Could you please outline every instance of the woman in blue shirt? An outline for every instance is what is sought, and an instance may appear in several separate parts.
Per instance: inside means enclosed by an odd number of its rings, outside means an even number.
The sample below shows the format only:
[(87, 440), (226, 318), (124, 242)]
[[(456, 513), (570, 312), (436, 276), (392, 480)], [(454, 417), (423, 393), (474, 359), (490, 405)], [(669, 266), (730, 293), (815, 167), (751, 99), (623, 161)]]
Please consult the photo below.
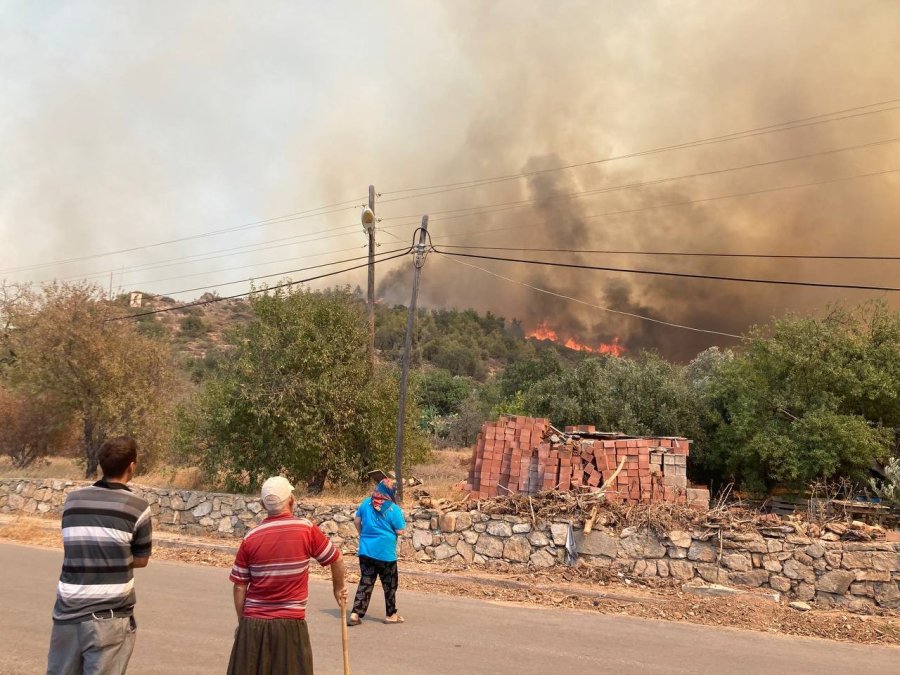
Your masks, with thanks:
[(402, 510), (395, 502), (396, 493), (394, 480), (387, 478), (378, 483), (371, 496), (365, 499), (356, 511), (354, 522), (359, 535), (358, 555), (361, 573), (352, 611), (348, 620), (349, 626), (358, 625), (366, 614), (376, 579), (380, 579), (385, 597), (386, 616), (385, 623), (403, 623), (404, 619), (396, 611), (396, 593), (398, 586), (397, 549), (397, 539), (406, 526)]

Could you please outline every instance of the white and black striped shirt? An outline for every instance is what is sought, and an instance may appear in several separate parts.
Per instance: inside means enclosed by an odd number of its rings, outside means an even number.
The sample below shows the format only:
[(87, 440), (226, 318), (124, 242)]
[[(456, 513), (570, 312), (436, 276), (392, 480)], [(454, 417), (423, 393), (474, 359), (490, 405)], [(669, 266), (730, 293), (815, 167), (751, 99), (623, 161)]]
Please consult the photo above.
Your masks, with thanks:
[(77, 623), (90, 619), (92, 614), (111, 611), (120, 616), (131, 615), (135, 601), (132, 565), (134, 558), (149, 557), (152, 546), (151, 512), (147, 502), (131, 492), (125, 485), (99, 481), (92, 486), (74, 491), (68, 495), (62, 512), (62, 530), (64, 546), (64, 559), (53, 614), (54, 623)]

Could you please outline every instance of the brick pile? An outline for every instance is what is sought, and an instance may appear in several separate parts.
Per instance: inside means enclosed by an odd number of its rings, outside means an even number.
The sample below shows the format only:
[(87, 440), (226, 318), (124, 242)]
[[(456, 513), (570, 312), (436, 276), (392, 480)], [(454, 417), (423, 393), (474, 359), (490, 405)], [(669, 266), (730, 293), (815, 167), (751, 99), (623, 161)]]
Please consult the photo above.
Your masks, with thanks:
[[(686, 476), (687, 461), (691, 440), (678, 437), (635, 437), (596, 431), (593, 426), (567, 427), (563, 433), (553, 429), (547, 419), (518, 416), (502, 416), (498, 421), (484, 424), (473, 449), (466, 489), (476, 498), (489, 498), (512, 493), (532, 494), (549, 490), (576, 490), (599, 491), (603, 485), (612, 480), (606, 491), (607, 501), (626, 504), (667, 502), (706, 509), (709, 503), (709, 491), (701, 486), (690, 486)], [(614, 475), (621, 463), (622, 471)]]

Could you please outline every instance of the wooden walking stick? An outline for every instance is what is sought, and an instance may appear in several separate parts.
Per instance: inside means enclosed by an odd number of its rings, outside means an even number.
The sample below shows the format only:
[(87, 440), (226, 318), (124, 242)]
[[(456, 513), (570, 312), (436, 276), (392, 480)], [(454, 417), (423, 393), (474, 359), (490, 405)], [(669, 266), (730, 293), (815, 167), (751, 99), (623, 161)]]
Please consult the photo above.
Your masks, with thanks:
[(346, 608), (346, 600), (342, 599), (340, 604), (341, 608), (341, 630), (343, 653), (343, 661), (344, 675), (351, 675), (349, 659), (349, 652)]

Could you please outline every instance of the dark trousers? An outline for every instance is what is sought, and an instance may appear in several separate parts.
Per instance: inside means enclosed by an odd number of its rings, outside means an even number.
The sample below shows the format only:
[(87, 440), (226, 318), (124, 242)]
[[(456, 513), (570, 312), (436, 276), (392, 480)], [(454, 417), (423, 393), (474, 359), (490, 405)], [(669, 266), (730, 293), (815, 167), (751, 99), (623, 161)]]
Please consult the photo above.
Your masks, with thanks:
[(378, 560), (364, 556), (359, 556), (361, 575), (352, 611), (362, 618), (366, 614), (375, 584), (376, 579), (380, 579), (385, 598), (386, 616), (392, 616), (397, 613), (396, 602), (396, 593), (399, 582), (397, 561), (388, 562)]

